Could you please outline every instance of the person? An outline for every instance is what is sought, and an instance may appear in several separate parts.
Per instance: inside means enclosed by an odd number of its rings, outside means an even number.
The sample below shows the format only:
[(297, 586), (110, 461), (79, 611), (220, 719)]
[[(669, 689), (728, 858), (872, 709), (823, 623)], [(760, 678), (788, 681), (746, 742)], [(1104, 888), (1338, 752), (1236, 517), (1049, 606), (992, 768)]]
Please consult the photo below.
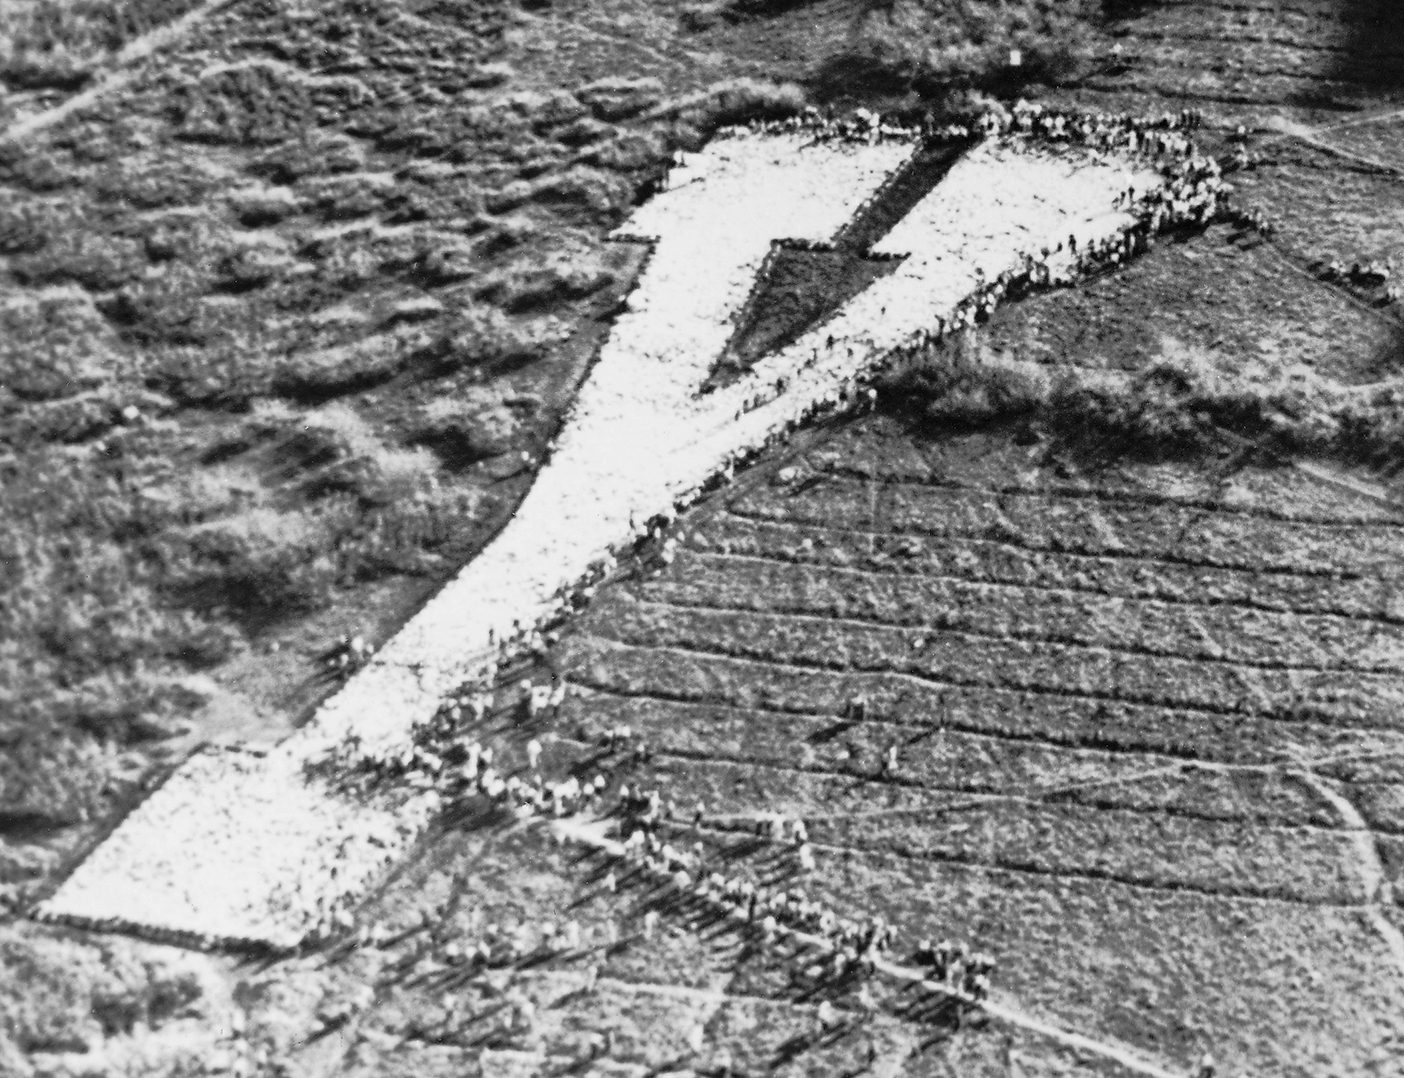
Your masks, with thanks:
[(531, 1035), (534, 1029), (536, 1014), (536, 1007), (533, 1001), (523, 995), (518, 1000), (515, 1006), (514, 1023), (524, 1034)]
[(937, 978), (945, 979), (955, 953), (955, 945), (948, 939), (943, 939), (934, 947), (932, 962), (933, 972)]
[(645, 914), (643, 921), (643, 934), (645, 939), (652, 939), (658, 923), (659, 916), (657, 912), (653, 910), (649, 910)]
[(526, 748), (529, 766), (533, 772), (539, 771), (539, 764), (543, 748), (541, 743), (536, 737), (529, 740)]

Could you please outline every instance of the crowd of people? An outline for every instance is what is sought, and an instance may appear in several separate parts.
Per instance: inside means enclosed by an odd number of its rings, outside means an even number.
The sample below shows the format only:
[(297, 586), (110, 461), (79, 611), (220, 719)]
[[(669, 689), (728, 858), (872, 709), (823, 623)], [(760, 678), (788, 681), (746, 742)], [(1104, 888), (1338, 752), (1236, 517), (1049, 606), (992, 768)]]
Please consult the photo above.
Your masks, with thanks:
[[(556, 837), (593, 843), (615, 862), (602, 878), (602, 890), (614, 893), (630, 871), (671, 893), (672, 902), (704, 907), (750, 931), (766, 946), (794, 948), (824, 978), (838, 982), (872, 975), (893, 953), (895, 929), (880, 915), (847, 918), (795, 887), (766, 887), (714, 863), (702, 838), (708, 815), (703, 802), (684, 809), (658, 791), (615, 779), (601, 769), (586, 777), (549, 778), (542, 772), (542, 744), (534, 737), (525, 743), (526, 769), (503, 767), (493, 747), (472, 736), (471, 729), (488, 715), (492, 697), (484, 687), (456, 693), (409, 749), (381, 754), (362, 753), (361, 764), (379, 776), (410, 789), (438, 789), (450, 804), (480, 797), (523, 822), (607, 824), (609, 829), (559, 828)], [(987, 998), (993, 964), (957, 945), (931, 949), (924, 943), (916, 949), (914, 976), (968, 1006)], [(552, 925), (533, 948), (524, 937), (487, 933), (471, 947), (455, 950), (455, 962), (488, 965), (517, 960), (539, 947), (574, 950), (579, 931)], [(799, 818), (769, 813), (756, 820), (758, 833), (791, 850), (797, 875), (812, 875), (818, 868), (805, 823)], [(646, 746), (626, 724), (614, 724), (597, 740), (606, 755), (621, 755), (626, 766), (647, 758)], [(643, 916), (642, 936), (655, 932), (659, 913), (653, 908)], [(345, 931), (347, 924), (334, 921), (327, 931)]]
[(367, 663), (373, 654), (374, 649), (359, 632), (348, 632), (340, 635), (321, 656), (321, 661), (326, 672), (334, 677), (348, 677)]
[[(526, 767), (511, 771), (497, 760), (493, 747), (464, 731), (485, 721), (493, 705), (492, 684), (520, 658), (534, 663), (548, 655), (560, 619), (590, 604), (601, 584), (619, 571), (614, 553), (593, 561), (583, 578), (559, 590), (535, 624), (512, 623), (511, 631), (490, 637), (492, 649), (473, 685), (450, 698), (409, 749), (361, 756), (361, 763), (375, 774), (416, 789), (435, 788), (452, 803), (479, 797), (520, 820), (551, 824), (556, 837), (590, 843), (613, 859), (601, 886), (612, 893), (633, 873), (649, 880), (681, 904), (705, 907), (741, 926), (770, 946), (809, 956), (810, 966), (839, 981), (894, 969), (894, 929), (880, 914), (845, 917), (797, 887), (766, 887), (717, 863), (703, 840), (706, 806), (681, 811), (656, 789), (644, 791), (601, 771), (554, 780), (543, 774), (544, 746), (534, 737), (525, 744)], [(1148, 190), (1127, 189), (1118, 205), (1135, 219), (1123, 234), (1080, 242), (1077, 236), (1024, 256), (1021, 264), (989, 281), (906, 347), (837, 386), (742, 456), (723, 462), (711, 480), (681, 497), (674, 509), (629, 524), (634, 552), (665, 566), (675, 556), (674, 511), (729, 479), (735, 466), (775, 442), (810, 417), (876, 406), (875, 376), (924, 357), (942, 337), (987, 320), (999, 301), (1073, 280), (1144, 252), (1165, 230), (1202, 226), (1226, 214), (1227, 200), (1220, 163), (1197, 152), (1189, 135), (1203, 120), (1193, 109), (1154, 118), (1081, 115), (1020, 103), (964, 124), (902, 125), (862, 111), (841, 119), (816, 112), (752, 125), (752, 130), (802, 132), (830, 139), (972, 139), (1010, 134), (1150, 157), (1159, 167), (1163, 184)], [(907, 959), (910, 977), (972, 1007), (987, 999), (995, 961), (956, 942), (921, 940)], [(761, 834), (791, 849), (796, 876), (812, 877), (819, 867), (804, 820), (771, 815), (757, 821)], [(490, 929), (474, 945), (454, 951), (454, 960), (470, 965), (521, 960), (529, 943), (520, 935)], [(542, 686), (525, 677), (516, 682), (518, 720), (529, 723), (547, 711), (558, 712), (568, 692), (562, 678)], [(648, 749), (629, 727), (618, 723), (606, 730), (597, 743), (606, 756), (623, 753), (630, 765), (648, 760)], [(571, 921), (541, 930), (537, 947), (573, 951), (580, 945), (579, 925)], [(656, 907), (643, 917), (642, 935), (651, 936), (659, 921)], [(775, 398), (765, 393), (748, 400), (743, 412)], [(609, 831), (568, 825), (607, 822)], [(788, 389), (788, 377), (775, 383), (775, 397)], [(853, 705), (861, 719), (867, 701)], [(678, 837), (690, 827), (692, 842)]]
[[(858, 138), (871, 131), (903, 132), (902, 137), (969, 139), (1015, 134), (1037, 142), (1074, 145), (1143, 158), (1157, 165), (1163, 182), (1145, 192), (1128, 187), (1115, 207), (1133, 216), (1133, 224), (1121, 234), (1081, 242), (1075, 233), (1049, 247), (1023, 254), (1022, 264), (980, 284), (975, 292), (911, 341), (854, 374), (813, 403), (799, 419), (776, 432), (772, 441), (785, 437), (795, 425), (816, 418), (875, 407), (874, 376), (899, 370), (924, 358), (944, 338), (987, 321), (1003, 300), (1070, 283), (1123, 263), (1151, 248), (1160, 234), (1186, 228), (1202, 228), (1231, 212), (1221, 163), (1199, 152), (1189, 133), (1202, 125), (1202, 115), (1192, 108), (1151, 118), (1131, 115), (1093, 115), (1050, 109), (1020, 101), (1008, 110), (992, 110), (966, 124), (927, 124), (918, 129), (885, 123), (873, 114), (837, 119), (812, 110), (798, 117), (755, 124), (753, 130), (806, 130), (827, 138)], [(776, 400), (788, 389), (788, 379), (782, 378), (743, 401), (736, 418)], [(801, 366), (801, 373), (818, 365), (825, 357), (817, 347)], [(837, 343), (830, 337), (828, 351)]]
[(1395, 267), (1392, 259), (1380, 259), (1356, 260), (1348, 267), (1339, 259), (1331, 259), (1322, 270), (1322, 276), (1328, 280), (1347, 282), (1357, 287), (1366, 288), (1374, 288), (1386, 286), (1392, 281)]
[[(1150, 116), (1135, 114), (1094, 114), (1048, 108), (1021, 99), (1009, 108), (993, 103), (971, 115), (952, 119), (929, 113), (917, 120), (902, 120), (861, 108), (846, 113), (812, 106), (785, 118), (755, 120), (738, 129), (751, 134), (802, 134), (819, 141), (876, 143), (886, 141), (963, 142), (1020, 133), (1048, 141), (1069, 141), (1104, 149), (1120, 149), (1156, 154), (1185, 154), (1193, 148), (1188, 133), (1203, 126), (1203, 115), (1199, 110), (1187, 109)], [(686, 154), (674, 157), (674, 165), (685, 163)]]
[(971, 953), (963, 942), (944, 939), (933, 945), (929, 939), (924, 939), (918, 944), (914, 957), (919, 967), (930, 970), (933, 978), (961, 991), (975, 1000), (984, 1000), (989, 995), (990, 977), (996, 967), (995, 959), (983, 952)]

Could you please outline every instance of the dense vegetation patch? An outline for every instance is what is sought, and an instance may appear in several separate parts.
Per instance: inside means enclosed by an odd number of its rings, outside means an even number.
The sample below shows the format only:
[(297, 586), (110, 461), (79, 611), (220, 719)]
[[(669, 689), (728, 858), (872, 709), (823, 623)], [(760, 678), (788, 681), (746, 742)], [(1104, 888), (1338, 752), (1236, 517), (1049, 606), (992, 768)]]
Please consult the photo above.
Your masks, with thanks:
[(0, 11), (0, 84), (10, 89), (76, 89), (89, 79), (96, 67), (133, 40), (195, 9), (199, 0), (20, 0)]
[(1213, 452), (1237, 444), (1270, 455), (1319, 455), (1352, 464), (1387, 466), (1404, 457), (1404, 390), (1392, 383), (1350, 388), (1308, 372), (1259, 369), (1227, 372), (1189, 352), (1166, 354), (1140, 371), (1096, 382), (1072, 373), (1048, 374), (999, 363), (987, 364), (954, 356), (948, 351), (904, 372), (886, 385), (886, 399), (895, 410), (936, 429), (965, 429), (1010, 422), (1100, 456), (1163, 459)]

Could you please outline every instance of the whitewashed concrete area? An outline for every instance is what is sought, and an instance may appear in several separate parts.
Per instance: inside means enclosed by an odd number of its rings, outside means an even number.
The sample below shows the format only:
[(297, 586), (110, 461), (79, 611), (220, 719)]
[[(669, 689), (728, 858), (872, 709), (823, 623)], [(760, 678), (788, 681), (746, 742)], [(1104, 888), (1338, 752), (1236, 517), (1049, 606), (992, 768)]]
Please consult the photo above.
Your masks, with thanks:
[(937, 323), (985, 282), (1075, 232), (1081, 242), (1129, 229), (1134, 218), (1113, 208), (1126, 187), (1157, 184), (1158, 177), (1091, 152), (1034, 150), (1017, 141), (987, 143), (972, 150), (879, 246), (879, 253), (909, 257), (830, 320), (732, 386), (703, 396), (699, 392), (774, 240), (831, 238), (915, 149), (909, 142), (815, 144), (805, 135), (738, 135), (717, 140), (671, 175), (669, 189), (640, 209), (621, 233), (654, 241), (654, 254), (568, 418), (556, 451), (511, 523), (298, 733), (263, 755), (233, 752), (197, 755), (97, 848), (39, 911), (41, 916), (214, 944), (257, 943), (286, 948), (335, 920), (420, 833), (436, 807), (428, 793), (399, 808), (350, 800), (304, 771), (350, 738), (379, 753), (409, 744), (415, 725), (432, 717), (444, 695), (476, 671), (490, 639), (534, 620), (600, 556), (628, 540), (632, 527), (688, 498), (716, 471), (802, 418), (825, 396)]

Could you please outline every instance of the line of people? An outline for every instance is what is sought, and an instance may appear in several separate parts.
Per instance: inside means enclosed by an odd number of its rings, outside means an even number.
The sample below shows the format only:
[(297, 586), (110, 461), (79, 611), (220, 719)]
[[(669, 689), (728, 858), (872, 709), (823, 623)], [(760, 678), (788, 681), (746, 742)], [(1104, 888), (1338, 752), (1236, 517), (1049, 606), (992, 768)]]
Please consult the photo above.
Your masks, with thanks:
[[(1194, 109), (1147, 118), (1125, 115), (1106, 116), (1060, 112), (1019, 101), (1009, 113), (989, 113), (974, 126), (989, 137), (1013, 131), (1043, 140), (1149, 156), (1159, 163), (1162, 185), (1143, 191), (1128, 187), (1117, 206), (1134, 216), (1136, 222), (1121, 235), (1079, 241), (1075, 232), (1053, 246), (1024, 254), (1022, 268), (1004, 272), (957, 305), (948, 318), (942, 318), (908, 344), (853, 375), (808, 408), (799, 422), (876, 405), (876, 391), (870, 383), (875, 374), (893, 372), (924, 358), (929, 349), (945, 337), (987, 321), (1002, 300), (1073, 282), (1150, 249), (1159, 234), (1186, 227), (1202, 228), (1228, 213), (1228, 191), (1219, 162), (1200, 153), (1187, 133), (1201, 125), (1203, 117)], [(789, 388), (786, 380), (777, 380), (773, 392), (757, 393), (744, 402), (736, 418), (776, 400)], [(825, 356), (818, 348), (803, 364), (801, 373), (817, 365)], [(796, 424), (787, 424), (770, 440), (785, 437)], [(837, 343), (830, 337), (827, 348), (831, 353)]]
[[(789, 943), (818, 949), (825, 977), (870, 976), (893, 949), (895, 929), (880, 915), (846, 918), (797, 889), (768, 889), (738, 875), (710, 870), (708, 853), (700, 837), (707, 808), (699, 801), (689, 818), (697, 840), (688, 849), (674, 844), (666, 827), (687, 826), (688, 817), (656, 789), (646, 791), (625, 781), (611, 791), (612, 781), (602, 770), (586, 778), (547, 779), (541, 772), (541, 744), (533, 738), (526, 746), (528, 772), (516, 775), (498, 767), (493, 747), (465, 734), (460, 720), (437, 728), (407, 751), (363, 758), (363, 765), (389, 780), (418, 789), (437, 788), (452, 802), (480, 796), (523, 821), (612, 821), (618, 844), (613, 850), (623, 863), (674, 889), (678, 896), (707, 905), (745, 926), (767, 944)], [(817, 867), (803, 819), (774, 814), (760, 823), (761, 833), (793, 847), (800, 870), (812, 874)], [(931, 965), (932, 977), (968, 1003), (977, 1003), (987, 995), (989, 969), (966, 964), (952, 981), (947, 965), (939, 972)], [(608, 729), (602, 741), (611, 750), (637, 747), (632, 730), (621, 724)], [(612, 868), (604, 877), (604, 890), (616, 891), (620, 878)], [(490, 944), (472, 961), (493, 962), (495, 953)], [(645, 919), (644, 934), (649, 936), (657, 922), (656, 912)], [(331, 931), (348, 927), (344, 921), (334, 921)], [(481, 702), (483, 689), (468, 698)]]

